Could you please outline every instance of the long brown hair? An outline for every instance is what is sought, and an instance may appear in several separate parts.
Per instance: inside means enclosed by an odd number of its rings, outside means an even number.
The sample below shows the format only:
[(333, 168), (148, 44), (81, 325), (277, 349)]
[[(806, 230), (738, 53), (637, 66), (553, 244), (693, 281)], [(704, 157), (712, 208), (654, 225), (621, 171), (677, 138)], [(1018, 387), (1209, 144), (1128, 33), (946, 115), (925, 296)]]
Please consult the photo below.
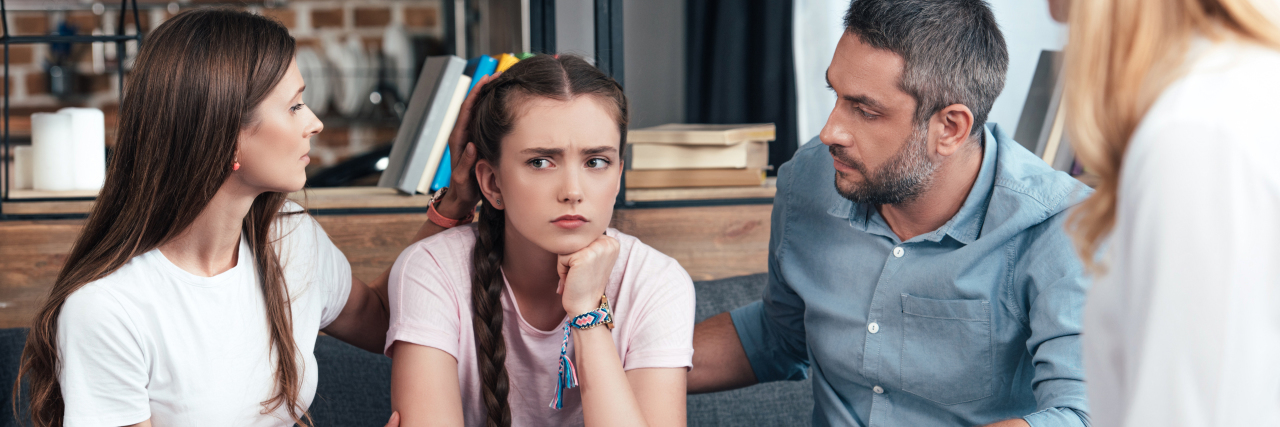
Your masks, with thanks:
[[(474, 106), (470, 134), (476, 145), (478, 158), (487, 160), (496, 166), (500, 157), (502, 139), (511, 133), (520, 105), (533, 98), (545, 98), (565, 101), (581, 96), (592, 96), (610, 106), (621, 136), (619, 143), (620, 150), (625, 144), (628, 121), (627, 101), (622, 88), (618, 83), (580, 58), (568, 55), (557, 56), (538, 55), (521, 61), (481, 88)], [(500, 268), (504, 253), (505, 212), (494, 207), (483, 197), (477, 228), (477, 237), (472, 256), (472, 312), (482, 395), (490, 427), (505, 427), (511, 425), (511, 416), (507, 398), (509, 383), (505, 366), (506, 349), (502, 331), (503, 313), (500, 298), (504, 283)]]
[(1069, 134), (1078, 159), (1088, 173), (1098, 178), (1096, 192), (1076, 209), (1070, 217), (1069, 226), (1081, 257), (1087, 266), (1096, 271), (1101, 267), (1095, 263), (1095, 256), (1102, 240), (1114, 227), (1121, 165), (1131, 137), (1142, 119), (1163, 90), (1186, 71), (1183, 65), (1191, 40), (1197, 36), (1219, 39), (1233, 37), (1280, 49), (1280, 29), (1249, 0), (1158, 0), (1092, 1), (1074, 0), (1069, 15), (1071, 29), (1066, 58), (1064, 102), (1067, 112)]
[[(30, 415), (35, 426), (62, 426), (64, 404), (58, 378), (60, 368), (57, 336), (59, 313), (68, 297), (87, 284), (111, 274), (135, 256), (148, 252), (186, 231), (231, 174), (241, 131), (256, 124), (255, 109), (282, 79), (294, 57), (296, 44), (286, 28), (277, 22), (245, 12), (223, 9), (205, 9), (180, 13), (156, 28), (143, 43), (124, 91), (114, 152), (104, 185), (84, 227), (54, 285), (49, 298), (33, 320), (14, 387), (16, 396), (24, 376), (30, 381)], [(286, 406), (294, 422), (309, 425), (310, 418), (299, 402), (301, 383), (296, 343), (293, 338), (290, 300), (270, 230), (287, 197), (285, 193), (269, 192), (257, 196), (241, 227), (251, 247), (269, 322), (270, 339), (277, 361), (274, 396), (263, 403), (265, 414)]]

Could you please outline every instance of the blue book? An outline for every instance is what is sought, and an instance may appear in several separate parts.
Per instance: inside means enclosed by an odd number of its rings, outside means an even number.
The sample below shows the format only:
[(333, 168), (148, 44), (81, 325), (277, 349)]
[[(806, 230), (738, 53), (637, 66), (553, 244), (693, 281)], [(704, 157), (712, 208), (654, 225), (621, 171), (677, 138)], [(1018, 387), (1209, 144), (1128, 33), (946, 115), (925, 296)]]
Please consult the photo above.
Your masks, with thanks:
[[(470, 91), (480, 79), (495, 72), (498, 64), (497, 60), (487, 55), (482, 55), (468, 61), (464, 74), (472, 77), (472, 81), (468, 89), (468, 97)], [(446, 148), (441, 161), (431, 185), (430, 190), (434, 192), (448, 185), (452, 171), (451, 164), (451, 153), (448, 147)]]

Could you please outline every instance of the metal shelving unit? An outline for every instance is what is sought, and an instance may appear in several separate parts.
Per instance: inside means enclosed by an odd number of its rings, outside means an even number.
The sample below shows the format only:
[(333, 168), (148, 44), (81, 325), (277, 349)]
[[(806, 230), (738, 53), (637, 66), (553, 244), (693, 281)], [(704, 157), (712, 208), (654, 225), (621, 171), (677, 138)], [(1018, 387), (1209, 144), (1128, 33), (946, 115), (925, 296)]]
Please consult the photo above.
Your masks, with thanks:
[[(0, 41), (4, 46), (4, 73), (3, 118), (4, 122), (3, 141), (3, 159), (0, 163), (0, 176), (4, 176), (4, 184), (0, 198), (0, 220), (17, 219), (56, 219), (85, 217), (83, 214), (49, 214), (15, 215), (5, 213), (5, 206), (15, 203), (47, 202), (52, 201), (92, 201), (95, 197), (69, 197), (12, 199), (11, 194), (10, 163), (13, 158), (11, 139), (10, 112), (10, 45), (22, 44), (61, 43), (115, 43), (117, 52), (116, 69), (119, 86), (123, 97), (125, 66), (126, 42), (135, 41), (140, 45), (143, 39), (139, 18), (137, 0), (121, 0), (118, 24), (114, 35), (65, 35), (12, 36), (8, 27), (8, 9), (4, 0), (0, 0), (0, 24), (3, 30)], [(125, 35), (125, 17), (128, 12), (132, 13), (135, 31), (133, 35)]]

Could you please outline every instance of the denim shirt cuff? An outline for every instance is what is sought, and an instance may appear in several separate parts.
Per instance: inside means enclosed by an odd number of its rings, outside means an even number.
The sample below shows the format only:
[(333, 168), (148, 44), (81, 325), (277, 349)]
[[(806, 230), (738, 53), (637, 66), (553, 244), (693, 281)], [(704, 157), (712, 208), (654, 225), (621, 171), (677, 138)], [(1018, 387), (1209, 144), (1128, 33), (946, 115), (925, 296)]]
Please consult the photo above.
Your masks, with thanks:
[(1032, 427), (1089, 427), (1090, 423), (1087, 416), (1072, 408), (1062, 408), (1055, 407), (1051, 408), (1047, 408), (1023, 417), (1023, 419)]

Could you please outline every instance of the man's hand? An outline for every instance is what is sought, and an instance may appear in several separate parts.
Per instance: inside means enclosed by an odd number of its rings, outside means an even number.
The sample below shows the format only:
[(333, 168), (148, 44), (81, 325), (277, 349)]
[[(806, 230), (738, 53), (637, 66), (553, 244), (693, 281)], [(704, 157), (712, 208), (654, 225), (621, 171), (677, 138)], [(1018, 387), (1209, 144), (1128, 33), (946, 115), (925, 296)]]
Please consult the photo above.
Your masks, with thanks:
[(983, 427), (1030, 427), (1028, 423), (1024, 420), (1020, 418), (1012, 419), (990, 424)]
[(474, 106), (479, 93), (484, 85), (498, 76), (498, 73), (481, 78), (471, 90), (460, 109), (459, 114), (448, 140), (452, 161), (452, 172), (449, 185), (450, 189), (437, 209), (445, 218), (460, 219), (466, 217), (479, 201), (480, 195), (473, 171), (477, 156), (469, 131)]

